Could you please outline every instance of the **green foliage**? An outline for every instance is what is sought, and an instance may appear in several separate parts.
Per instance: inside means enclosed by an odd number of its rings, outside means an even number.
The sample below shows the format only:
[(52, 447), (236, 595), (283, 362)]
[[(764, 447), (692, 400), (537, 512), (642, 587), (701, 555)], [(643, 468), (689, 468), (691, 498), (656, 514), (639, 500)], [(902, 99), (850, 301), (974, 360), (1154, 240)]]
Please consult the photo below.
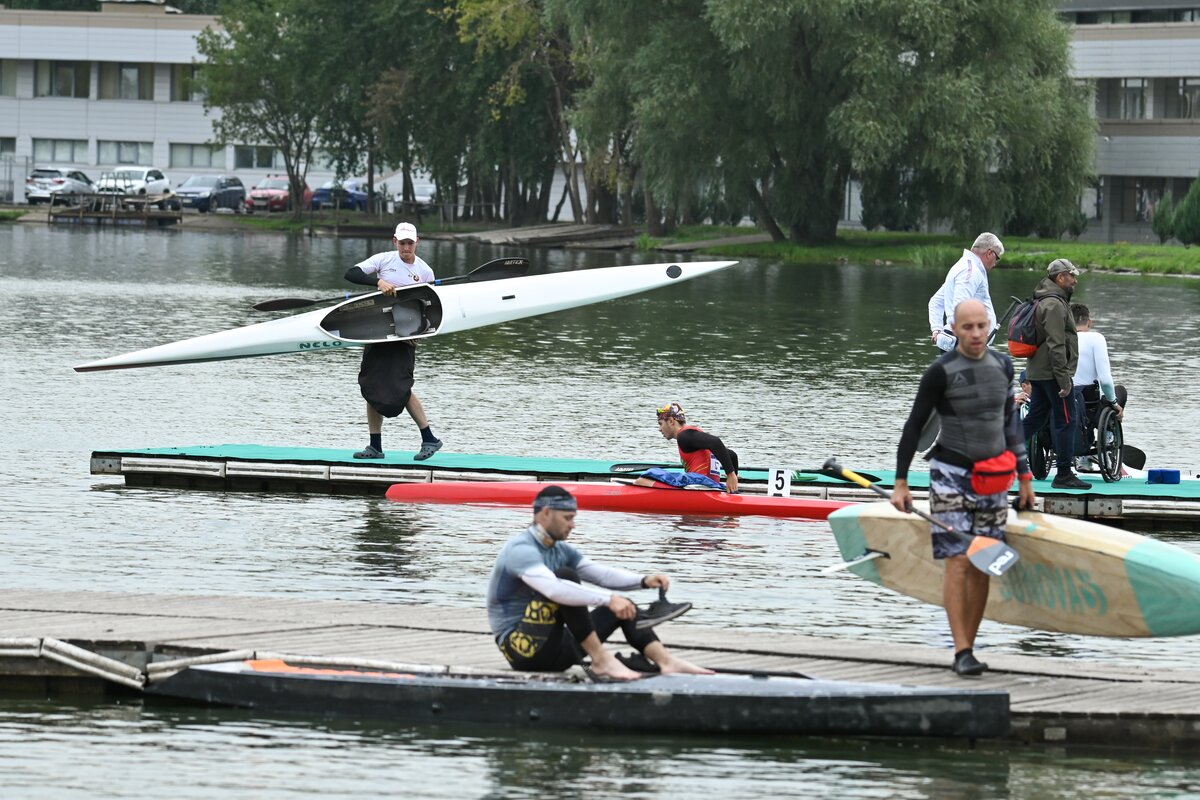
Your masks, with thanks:
[(1172, 225), (1175, 238), (1185, 245), (1190, 245), (1200, 243), (1200, 178), (1192, 181), (1190, 189), (1178, 206), (1174, 209)]
[(1165, 244), (1174, 234), (1174, 216), (1176, 210), (1172, 193), (1167, 191), (1155, 206), (1152, 221), (1152, 230), (1159, 238), (1161, 244)]
[(209, 28), (197, 35), (197, 49), (204, 61), (197, 73), (197, 83), (205, 95), (205, 111), (221, 111), (213, 123), (213, 139), (216, 144), (237, 143), (274, 146), (282, 154), (289, 179), (293, 214), (298, 218), (303, 212), (302, 203), (304, 178), (318, 139), (318, 116), (332, 100), (328, 72), (312, 63), (328, 38), (322, 0), (262, 0), (252, 3), (226, 3), (218, 20), (221, 28)]

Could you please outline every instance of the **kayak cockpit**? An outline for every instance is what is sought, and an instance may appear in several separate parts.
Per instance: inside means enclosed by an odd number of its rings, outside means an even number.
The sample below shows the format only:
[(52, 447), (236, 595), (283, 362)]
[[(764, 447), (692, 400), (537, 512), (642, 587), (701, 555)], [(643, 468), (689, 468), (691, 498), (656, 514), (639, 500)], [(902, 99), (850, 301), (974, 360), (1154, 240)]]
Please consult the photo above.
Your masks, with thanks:
[(442, 322), (442, 306), (440, 297), (428, 285), (419, 285), (400, 291), (394, 296), (378, 294), (338, 306), (322, 319), (320, 326), (332, 336), (346, 341), (361, 342), (378, 342), (422, 337), (435, 334)]

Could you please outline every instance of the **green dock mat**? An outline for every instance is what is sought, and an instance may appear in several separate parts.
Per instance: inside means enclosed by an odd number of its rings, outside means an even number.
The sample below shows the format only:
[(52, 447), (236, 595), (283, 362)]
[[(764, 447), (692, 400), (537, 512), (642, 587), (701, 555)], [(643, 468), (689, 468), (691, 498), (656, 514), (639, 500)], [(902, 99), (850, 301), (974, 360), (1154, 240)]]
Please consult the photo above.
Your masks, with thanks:
[[(633, 477), (650, 467), (681, 468), (678, 463), (639, 459), (611, 460), (439, 452), (426, 461), (415, 461), (413, 452), (391, 451), (383, 459), (355, 460), (351, 449), (284, 447), (249, 444), (220, 444), (105, 451), (95, 451), (92, 457), (154, 456), (210, 460), (265, 461), (338, 465), (342, 464), (380, 468), (393, 467), (504, 474), (561, 476), (580, 479), (625, 476)], [(1200, 500), (1200, 480), (1184, 479), (1178, 484), (1149, 484), (1142, 480), (1130, 478), (1107, 484), (1099, 476), (1084, 473), (1079, 476), (1093, 485), (1089, 491), (1054, 490), (1049, 480), (1033, 482), (1038, 494), (1160, 499)], [(792, 480), (801, 486), (817, 484), (851, 486), (846, 481), (815, 473), (817, 466), (781, 465), (777, 466), (801, 471)], [(893, 486), (895, 471), (846, 464), (849, 468), (878, 477), (881, 487)], [(769, 467), (747, 467), (739, 473), (741, 480), (753, 483), (766, 482)], [(928, 489), (928, 473), (911, 471), (908, 482), (912, 488)]]

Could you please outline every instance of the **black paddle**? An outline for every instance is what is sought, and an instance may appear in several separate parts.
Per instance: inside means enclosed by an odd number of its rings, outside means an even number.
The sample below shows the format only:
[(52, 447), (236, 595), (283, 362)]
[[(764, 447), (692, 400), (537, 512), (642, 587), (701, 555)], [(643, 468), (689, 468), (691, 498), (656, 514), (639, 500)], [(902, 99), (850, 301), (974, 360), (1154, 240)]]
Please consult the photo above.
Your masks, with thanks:
[[(524, 258), (501, 258), (485, 263), (469, 273), (436, 280), (432, 285), (442, 285), (455, 283), (494, 280), (524, 276), (529, 270), (529, 261)], [(373, 291), (356, 294), (344, 293), (338, 296), (324, 299), (280, 298), (263, 301), (253, 305), (253, 309), (259, 311), (277, 311), (297, 309), (320, 304), (338, 302), (375, 293)]]
[(1122, 444), (1122, 462), (1127, 465), (1135, 469), (1141, 470), (1145, 467), (1146, 459), (1146, 453), (1140, 449), (1133, 446)]
[[(909, 511), (916, 514), (941, 528), (946, 532), (968, 543), (967, 555), (971, 563), (982, 571), (990, 575), (1001, 576), (1014, 564), (1019, 560), (1019, 554), (1004, 542), (988, 537), (972, 535), (955, 529), (943, 522), (918, 509), (910, 508)], [(891, 500), (891, 494), (859, 475), (841, 466), (833, 457), (825, 462), (825, 469)]]

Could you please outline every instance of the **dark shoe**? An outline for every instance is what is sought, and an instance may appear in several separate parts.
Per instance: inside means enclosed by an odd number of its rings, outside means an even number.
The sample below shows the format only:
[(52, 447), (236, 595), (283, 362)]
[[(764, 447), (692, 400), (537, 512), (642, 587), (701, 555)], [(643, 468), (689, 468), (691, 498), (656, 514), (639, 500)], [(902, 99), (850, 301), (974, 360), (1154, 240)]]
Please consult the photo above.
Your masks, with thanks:
[(1091, 489), (1091, 484), (1080, 479), (1073, 473), (1069, 472), (1059, 472), (1052, 482), (1052, 488), (1059, 489)]
[(353, 457), (357, 459), (380, 459), (384, 458), (384, 453), (370, 444), (361, 451), (354, 453)]
[(442, 448), (443, 444), (442, 440), (436, 440), (432, 442), (423, 442), (419, 451), (414, 457), (414, 460), (425, 460), (429, 458), (435, 453)]
[(660, 588), (659, 599), (644, 607), (639, 607), (635, 625), (638, 630), (644, 630), (674, 619), (684, 614), (692, 608), (692, 603), (688, 602), (680, 603), (672, 603), (667, 600), (664, 591)]
[(660, 668), (641, 653), (635, 651), (633, 654), (629, 655), (622, 653), (617, 653), (616, 658), (624, 665), (628, 668), (641, 673), (652, 674), (659, 674)]
[(952, 667), (953, 671), (960, 676), (980, 676), (987, 668), (987, 664), (977, 660), (970, 649), (966, 649), (956, 654)]

